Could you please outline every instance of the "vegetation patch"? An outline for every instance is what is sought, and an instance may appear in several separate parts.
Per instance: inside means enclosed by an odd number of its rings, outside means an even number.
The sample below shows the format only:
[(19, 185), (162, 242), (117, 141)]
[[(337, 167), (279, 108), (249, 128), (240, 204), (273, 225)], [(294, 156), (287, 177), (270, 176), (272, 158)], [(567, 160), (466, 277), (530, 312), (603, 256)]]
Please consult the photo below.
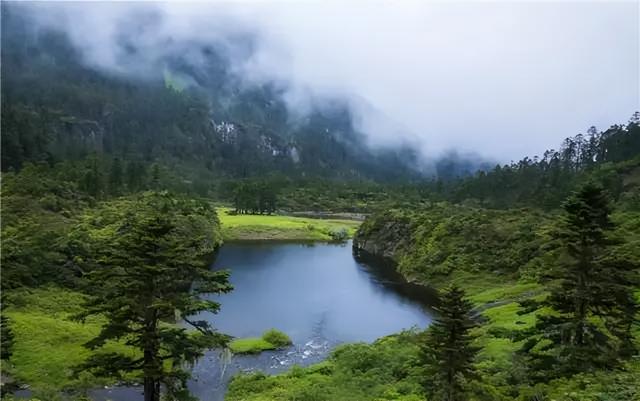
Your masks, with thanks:
[(225, 240), (299, 240), (322, 241), (341, 241), (352, 237), (361, 223), (353, 220), (331, 219), (316, 219), (277, 215), (267, 215), (233, 214), (232, 210), (227, 208), (218, 208), (218, 214), (222, 227), (222, 235)]
[(260, 338), (256, 337), (237, 339), (233, 341), (229, 344), (229, 347), (233, 353), (240, 354), (253, 354), (262, 352), (268, 350), (273, 350), (287, 347), (292, 344), (291, 339), (284, 333), (275, 329), (269, 329)]
[[(12, 305), (2, 312), (10, 319), (14, 336), (13, 353), (9, 373), (21, 383), (28, 383), (33, 390), (48, 389), (59, 389), (89, 385), (93, 386), (109, 382), (84, 375), (80, 378), (74, 375), (74, 368), (85, 361), (92, 353), (83, 345), (98, 334), (104, 322), (98, 318), (90, 318), (83, 323), (72, 319), (73, 315), (81, 311), (85, 297), (79, 293), (56, 287), (49, 287), (30, 290), (13, 290), (6, 294), (8, 303)], [(119, 352), (135, 356), (134, 350), (120, 343), (109, 343), (102, 352)]]

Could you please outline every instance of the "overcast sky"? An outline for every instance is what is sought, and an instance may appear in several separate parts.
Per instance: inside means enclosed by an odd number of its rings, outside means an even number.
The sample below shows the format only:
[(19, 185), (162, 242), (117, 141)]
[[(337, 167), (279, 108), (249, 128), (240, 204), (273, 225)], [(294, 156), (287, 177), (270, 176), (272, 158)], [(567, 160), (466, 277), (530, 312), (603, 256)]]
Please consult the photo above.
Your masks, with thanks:
[[(162, 52), (163, 39), (207, 41), (246, 31), (259, 35), (255, 55), (235, 67), (237, 72), (251, 82), (276, 80), (289, 82), (292, 89), (286, 96), (291, 107), (303, 111), (309, 94), (341, 95), (351, 99), (360, 125), (374, 144), (396, 143), (403, 135), (417, 140), (425, 154), (436, 155), (451, 148), (505, 161), (542, 153), (547, 148), (557, 148), (564, 137), (584, 132), (591, 124), (602, 130), (615, 123), (625, 123), (633, 112), (640, 109), (640, 7), (638, 1), (560, 2), (426, 2), (350, 3), (349, 7), (339, 2), (256, 2), (143, 5), (130, 3), (84, 6), (64, 13), (69, 18), (47, 11), (40, 21), (66, 28), (88, 62), (101, 68), (122, 69), (113, 53), (114, 36), (135, 26), (131, 11), (153, 7), (162, 17), (152, 31), (129, 33), (153, 58)], [(64, 5), (51, 5), (61, 11)]]

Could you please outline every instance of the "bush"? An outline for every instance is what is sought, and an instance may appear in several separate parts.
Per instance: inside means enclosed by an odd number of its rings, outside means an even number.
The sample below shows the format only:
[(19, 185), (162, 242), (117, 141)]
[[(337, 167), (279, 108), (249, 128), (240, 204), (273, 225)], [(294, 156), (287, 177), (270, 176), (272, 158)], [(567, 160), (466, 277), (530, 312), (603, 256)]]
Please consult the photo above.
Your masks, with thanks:
[(342, 228), (330, 231), (329, 234), (333, 241), (346, 241), (348, 238), (348, 232), (346, 228), (342, 227)]
[(284, 333), (275, 329), (270, 329), (263, 334), (262, 339), (272, 344), (277, 348), (280, 348), (288, 346), (292, 344), (291, 339)]

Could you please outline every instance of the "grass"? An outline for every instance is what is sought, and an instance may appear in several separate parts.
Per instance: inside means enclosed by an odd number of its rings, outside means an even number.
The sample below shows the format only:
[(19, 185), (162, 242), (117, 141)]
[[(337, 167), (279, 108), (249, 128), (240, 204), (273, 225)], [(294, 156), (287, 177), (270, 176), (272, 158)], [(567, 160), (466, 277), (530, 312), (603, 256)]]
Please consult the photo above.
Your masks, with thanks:
[[(84, 296), (78, 293), (54, 287), (7, 292), (9, 307), (2, 313), (9, 317), (15, 338), (9, 371), (12, 377), (23, 383), (27, 383), (35, 390), (46, 388), (60, 389), (76, 387), (80, 385), (100, 385), (108, 382), (91, 377), (89, 384), (86, 377), (79, 379), (73, 375), (74, 367), (82, 363), (92, 352), (82, 345), (95, 337), (101, 329), (102, 321), (97, 318), (90, 318), (84, 323), (72, 320), (71, 316), (80, 311)], [(118, 343), (111, 343), (106, 345), (103, 352), (122, 352), (134, 355), (134, 350)]]
[(261, 372), (237, 375), (230, 384), (229, 389), (225, 399), (229, 401), (349, 401), (366, 401), (383, 400), (414, 401), (425, 400), (420, 394), (420, 386), (418, 381), (421, 377), (419, 372), (413, 370), (410, 366), (412, 359), (417, 351), (414, 332), (406, 332), (379, 339), (372, 344), (358, 343), (341, 345), (333, 351), (329, 360), (304, 368), (297, 366), (285, 373), (268, 377)]
[(229, 344), (229, 347), (233, 353), (240, 354), (253, 354), (262, 352), (268, 350), (273, 350), (286, 347), (292, 343), (289, 337), (284, 333), (275, 329), (269, 329), (260, 338), (256, 337), (237, 339), (233, 341)]
[(217, 208), (218, 214), (222, 227), (223, 239), (228, 240), (294, 240), (327, 241), (336, 240), (341, 233), (346, 234), (344, 239), (353, 237), (360, 224), (359, 221), (336, 219), (317, 219), (277, 215), (230, 215), (231, 209), (225, 208)]
[(276, 346), (261, 338), (257, 337), (253, 337), (249, 338), (245, 338), (233, 340), (229, 345), (229, 347), (233, 353), (238, 354), (253, 354), (268, 350), (273, 350), (278, 348)]

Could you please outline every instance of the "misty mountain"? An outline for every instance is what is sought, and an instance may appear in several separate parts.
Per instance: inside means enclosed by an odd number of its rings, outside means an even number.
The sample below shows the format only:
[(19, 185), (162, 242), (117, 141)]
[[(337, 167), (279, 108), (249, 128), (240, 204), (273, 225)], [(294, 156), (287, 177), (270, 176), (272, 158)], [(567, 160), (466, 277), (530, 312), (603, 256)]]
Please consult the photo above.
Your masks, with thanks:
[[(287, 85), (271, 82), (260, 85), (249, 85), (234, 72), (229, 57), (245, 57), (252, 52), (252, 37), (245, 35), (235, 37), (232, 42), (190, 43), (167, 43), (169, 51), (153, 65), (147, 65), (143, 75), (120, 74), (87, 66), (80, 51), (71, 43), (65, 33), (53, 29), (35, 28), (26, 9), (4, 3), (2, 7), (2, 130), (2, 170), (19, 169), (26, 161), (56, 161), (82, 159), (94, 153), (107, 157), (134, 160), (144, 164), (159, 163), (175, 170), (188, 171), (187, 178), (206, 176), (245, 177), (270, 173), (281, 173), (291, 177), (314, 176), (341, 179), (410, 180), (422, 176), (418, 154), (408, 144), (374, 148), (367, 145), (365, 135), (358, 131), (346, 100), (334, 98), (315, 99), (307, 113), (291, 112), (283, 99)], [(119, 41), (118, 58), (133, 65), (143, 50), (123, 36)], [(451, 159), (447, 164), (446, 176), (473, 172), (468, 161)], [(141, 24), (154, 24), (153, 14), (135, 21)]]

